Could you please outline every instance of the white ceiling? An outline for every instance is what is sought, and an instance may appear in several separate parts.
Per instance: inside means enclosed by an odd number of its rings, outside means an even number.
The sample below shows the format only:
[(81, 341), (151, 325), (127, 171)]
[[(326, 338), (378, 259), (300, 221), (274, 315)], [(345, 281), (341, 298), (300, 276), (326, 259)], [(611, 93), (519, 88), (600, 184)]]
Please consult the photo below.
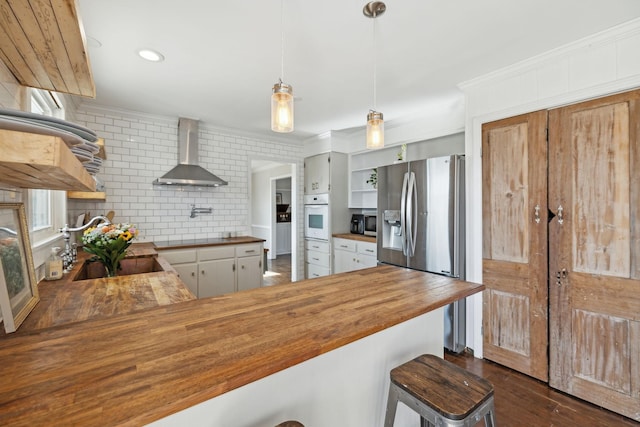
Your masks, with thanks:
[[(89, 54), (97, 89), (97, 97), (88, 104), (168, 116), (196, 118), (211, 126), (264, 135), (268, 138), (283, 137), (299, 140), (331, 130), (339, 130), (363, 126), (369, 109), (373, 107), (373, 21), (362, 14), (365, 0), (325, 0), (321, 2), (284, 0), (284, 82), (293, 85), (295, 100), (295, 130), (291, 135), (273, 134), (270, 130), (270, 94), (281, 73), (281, 0), (79, 0), (80, 14), (89, 43)], [(418, 114), (439, 102), (461, 96), (457, 84), (627, 21), (640, 17), (640, 0), (386, 0), (387, 12), (377, 19), (377, 110), (382, 111), (387, 122)], [(136, 55), (136, 50), (145, 47), (155, 49), (167, 58), (161, 63), (146, 62)]]

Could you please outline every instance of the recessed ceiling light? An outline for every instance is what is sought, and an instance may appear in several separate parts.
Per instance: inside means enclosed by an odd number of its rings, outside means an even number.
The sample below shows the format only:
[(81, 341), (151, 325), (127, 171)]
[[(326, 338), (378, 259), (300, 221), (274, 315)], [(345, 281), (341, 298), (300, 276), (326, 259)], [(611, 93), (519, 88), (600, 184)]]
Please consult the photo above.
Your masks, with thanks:
[(144, 48), (146, 49), (141, 49), (137, 51), (138, 55), (142, 58), (149, 61), (154, 62), (160, 62), (164, 60), (164, 56), (160, 53), (154, 50)]
[(87, 45), (90, 47), (96, 48), (100, 48), (102, 45), (102, 43), (100, 41), (93, 37), (89, 36), (88, 35), (86, 39), (87, 41)]

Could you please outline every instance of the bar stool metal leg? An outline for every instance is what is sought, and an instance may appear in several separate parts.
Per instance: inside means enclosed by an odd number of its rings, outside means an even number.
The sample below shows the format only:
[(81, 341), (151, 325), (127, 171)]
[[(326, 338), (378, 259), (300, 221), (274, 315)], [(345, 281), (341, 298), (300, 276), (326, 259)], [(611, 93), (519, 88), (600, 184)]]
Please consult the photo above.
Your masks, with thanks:
[(485, 414), (484, 419), (485, 423), (485, 427), (495, 427), (495, 422), (494, 415), (495, 409), (492, 401), (492, 403), (491, 408), (487, 414)]
[(394, 422), (396, 413), (397, 405), (399, 399), (398, 392), (397, 388), (390, 384), (388, 397), (387, 404), (384, 427), (392, 427)]

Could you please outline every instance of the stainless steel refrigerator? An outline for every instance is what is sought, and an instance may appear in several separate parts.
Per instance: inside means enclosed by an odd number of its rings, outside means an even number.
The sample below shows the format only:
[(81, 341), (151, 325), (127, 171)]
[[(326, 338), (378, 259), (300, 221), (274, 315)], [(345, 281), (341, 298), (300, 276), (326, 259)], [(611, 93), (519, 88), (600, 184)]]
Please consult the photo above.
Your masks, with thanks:
[[(454, 277), (464, 278), (464, 156), (453, 155), (395, 164), (378, 168), (378, 185), (377, 241), (378, 259), (381, 262)], [(466, 332), (465, 299), (445, 307), (445, 348), (456, 353), (462, 351), (466, 344)]]

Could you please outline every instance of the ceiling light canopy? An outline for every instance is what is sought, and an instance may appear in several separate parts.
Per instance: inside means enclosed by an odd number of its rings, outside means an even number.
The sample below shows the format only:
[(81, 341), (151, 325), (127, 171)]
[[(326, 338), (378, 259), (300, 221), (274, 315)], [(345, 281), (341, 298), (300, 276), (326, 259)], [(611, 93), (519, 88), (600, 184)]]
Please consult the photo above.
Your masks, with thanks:
[(271, 101), (271, 127), (272, 131), (282, 133), (288, 133), (293, 131), (294, 127), (294, 114), (293, 91), (292, 86), (287, 84), (283, 83), (284, 73), (284, 27), (283, 23), (284, 19), (284, 0), (281, 0), (281, 72), (279, 81), (273, 87)]
[(160, 62), (164, 60), (165, 59), (163, 55), (155, 50), (145, 48), (137, 51), (138, 55), (142, 58), (148, 61), (155, 62)]
[(376, 99), (377, 59), (376, 55), (377, 51), (376, 40), (376, 18), (381, 15), (386, 11), (386, 6), (383, 2), (373, 1), (365, 5), (363, 9), (363, 14), (369, 18), (373, 18), (373, 61), (374, 65), (373, 70), (373, 109), (370, 110), (367, 116), (366, 139), (366, 149), (376, 149), (384, 147), (384, 125), (383, 114), (376, 109)]
[(386, 6), (384, 2), (373, 1), (366, 4), (363, 9), (363, 14), (368, 17), (373, 18), (383, 14), (386, 10)]

